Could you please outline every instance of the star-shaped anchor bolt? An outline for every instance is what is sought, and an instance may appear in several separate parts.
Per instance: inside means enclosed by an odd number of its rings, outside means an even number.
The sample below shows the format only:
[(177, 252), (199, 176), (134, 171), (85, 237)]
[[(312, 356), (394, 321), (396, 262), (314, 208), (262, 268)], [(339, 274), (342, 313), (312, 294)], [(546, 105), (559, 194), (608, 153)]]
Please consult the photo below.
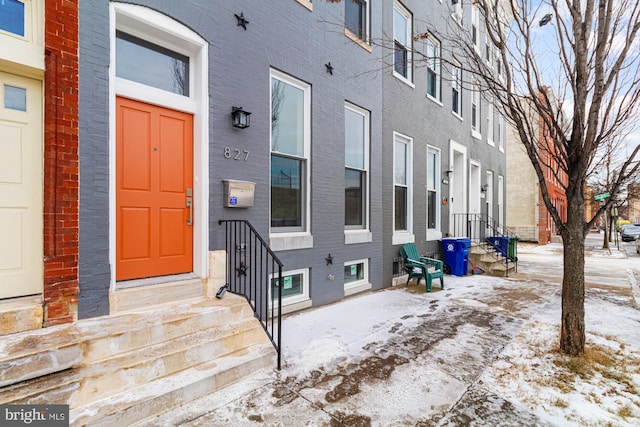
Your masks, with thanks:
[(240, 276), (247, 276), (247, 272), (248, 268), (242, 261), (239, 266), (235, 269), (237, 271), (237, 275)]
[(331, 75), (333, 75), (333, 71), (334, 67), (332, 66), (330, 62), (329, 61), (326, 65), (325, 63), (326, 71)]
[(326, 262), (326, 265), (330, 265), (331, 263), (331, 266), (333, 262), (333, 258), (330, 253), (329, 253), (327, 257), (325, 258)]
[(235, 16), (237, 20), (237, 26), (241, 26), (246, 32), (247, 28), (246, 25), (249, 24), (249, 21), (245, 19), (245, 18), (242, 12), (241, 13), (240, 15), (236, 14), (235, 15)]

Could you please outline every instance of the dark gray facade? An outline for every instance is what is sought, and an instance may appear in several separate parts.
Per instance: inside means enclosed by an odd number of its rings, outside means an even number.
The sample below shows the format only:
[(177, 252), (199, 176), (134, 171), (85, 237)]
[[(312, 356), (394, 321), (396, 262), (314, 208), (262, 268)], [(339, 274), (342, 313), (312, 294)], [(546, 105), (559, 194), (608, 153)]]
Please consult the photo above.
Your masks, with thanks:
[[(471, 76), (462, 71), (461, 112), (457, 115), (452, 113), (452, 68), (454, 41), (468, 39), (472, 20), (471, 2), (445, 2), (415, 0), (391, 1), (384, 2), (383, 18), (384, 34), (394, 34), (394, 8), (408, 15), (414, 38), (412, 42), (413, 61), (409, 66), (411, 77), (406, 79), (394, 69), (393, 59), (390, 54), (383, 75), (383, 202), (384, 283), (391, 283), (394, 275), (393, 266), (403, 243), (414, 242), (422, 254), (441, 255), (440, 239), (454, 234), (450, 214), (473, 212), (503, 219), (504, 201), (500, 202), (506, 180), (505, 127), (495, 108), (491, 121), (487, 118), (490, 111), (486, 99), (480, 96), (478, 132), (473, 137), (471, 114)], [(396, 231), (394, 157), (394, 136), (410, 143), (412, 172), (409, 180), (412, 193), (409, 203), (410, 212), (406, 231)], [(430, 56), (426, 44), (434, 39), (439, 41), (441, 50), (440, 73), (438, 77), (440, 92), (434, 97), (427, 95), (427, 61)], [(428, 182), (427, 153), (428, 147), (439, 154), (435, 172), (436, 213), (438, 212), (435, 228), (428, 230)], [(485, 42), (483, 30), (479, 28), (478, 38), (479, 52), (483, 55)], [(458, 14), (462, 19), (455, 20), (456, 7), (460, 7)], [(394, 46), (388, 39), (381, 42), (387, 46)], [(426, 38), (416, 37), (427, 33)]]
[[(208, 43), (208, 85), (206, 89), (208, 114), (208, 194), (201, 199), (208, 204), (208, 251), (224, 249), (224, 231), (218, 224), (219, 219), (247, 219), (268, 239), (270, 231), (270, 70), (276, 70), (309, 85), (311, 89), (310, 153), (308, 167), (311, 182), (306, 194), (310, 199), (310, 233), (313, 237), (312, 247), (277, 251), (287, 270), (308, 269), (309, 298), (314, 306), (329, 303), (344, 298), (344, 264), (354, 260), (368, 260), (368, 279), (372, 290), (388, 286), (390, 281), (383, 280), (382, 248), (383, 244), (382, 153), (383, 129), (382, 98), (382, 75), (376, 72), (382, 53), (379, 46), (362, 47), (344, 34), (344, 5), (314, 0), (312, 10), (295, 0), (184, 1), (150, 0), (127, 3), (146, 7), (186, 26)], [(109, 80), (112, 30), (109, 1), (103, 0), (83, 0), (80, 5), (80, 281), (79, 317), (87, 317), (108, 314), (110, 286), (113, 282), (110, 252), (114, 243), (109, 228), (113, 190), (110, 186), (113, 164), (109, 144), (112, 129), (109, 106), (114, 96)], [(345, 101), (370, 112), (369, 182), (368, 200), (370, 241), (345, 245), (345, 141)], [(226, 178), (256, 182), (254, 206), (246, 209), (223, 208), (223, 182)], [(372, 39), (381, 39), (383, 2), (373, 2), (369, 15)], [(252, 113), (250, 128), (238, 129), (231, 126), (231, 106), (241, 106)], [(226, 148), (243, 152), (240, 158), (225, 155)], [(235, 16), (242, 14), (249, 22), (243, 30)], [(330, 253), (334, 261), (328, 265), (325, 259)], [(327, 63), (334, 68), (328, 73)]]

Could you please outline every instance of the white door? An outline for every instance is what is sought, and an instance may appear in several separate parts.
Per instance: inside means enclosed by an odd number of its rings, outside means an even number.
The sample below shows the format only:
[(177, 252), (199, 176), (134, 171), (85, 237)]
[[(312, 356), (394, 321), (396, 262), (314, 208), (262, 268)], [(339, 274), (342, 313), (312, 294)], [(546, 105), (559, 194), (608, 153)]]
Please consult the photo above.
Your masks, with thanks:
[(0, 299), (41, 293), (43, 280), (43, 177), (42, 88), (41, 82), (0, 71)]

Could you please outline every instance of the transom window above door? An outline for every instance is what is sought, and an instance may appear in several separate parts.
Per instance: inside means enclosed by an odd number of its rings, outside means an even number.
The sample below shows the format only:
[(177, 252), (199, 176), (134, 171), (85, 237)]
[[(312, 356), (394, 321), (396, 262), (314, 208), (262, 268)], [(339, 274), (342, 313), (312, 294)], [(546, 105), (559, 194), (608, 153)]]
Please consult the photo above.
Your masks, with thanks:
[(13, 34), (21, 36), (25, 36), (25, 6), (24, 2), (16, 0), (2, 0), (0, 3), (0, 30), (6, 31)]
[(189, 58), (186, 56), (120, 31), (116, 31), (116, 76), (121, 78), (185, 96), (189, 96)]

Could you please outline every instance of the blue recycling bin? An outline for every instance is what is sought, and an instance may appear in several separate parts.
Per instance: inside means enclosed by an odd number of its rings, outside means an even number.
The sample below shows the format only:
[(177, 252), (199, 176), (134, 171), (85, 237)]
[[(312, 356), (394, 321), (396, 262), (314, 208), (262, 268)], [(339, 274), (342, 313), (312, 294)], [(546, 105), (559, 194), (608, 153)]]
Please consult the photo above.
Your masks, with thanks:
[(451, 274), (458, 276), (463, 276), (468, 274), (468, 256), (471, 243), (470, 239), (466, 238), (441, 238), (442, 249), (444, 254), (444, 262), (447, 266)]
[(495, 251), (503, 255), (503, 257), (507, 257), (509, 245), (511, 238), (510, 236), (493, 236), (486, 238), (490, 245), (494, 247)]

